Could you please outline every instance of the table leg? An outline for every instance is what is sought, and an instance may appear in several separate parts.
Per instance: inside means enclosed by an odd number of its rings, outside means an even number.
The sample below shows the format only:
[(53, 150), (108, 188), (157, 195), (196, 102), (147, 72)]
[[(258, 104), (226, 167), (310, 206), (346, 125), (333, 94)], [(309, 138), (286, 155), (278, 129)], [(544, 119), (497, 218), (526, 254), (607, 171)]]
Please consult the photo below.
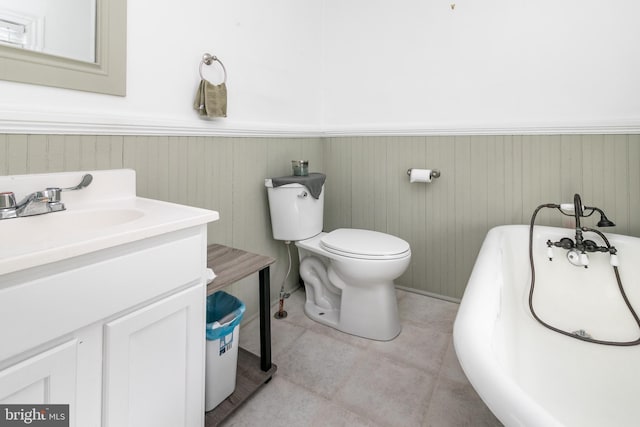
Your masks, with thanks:
[(260, 315), (260, 349), (261, 367), (262, 371), (267, 371), (272, 367), (271, 356), (271, 352), (270, 303), (270, 270), (268, 266), (259, 271), (259, 293)]

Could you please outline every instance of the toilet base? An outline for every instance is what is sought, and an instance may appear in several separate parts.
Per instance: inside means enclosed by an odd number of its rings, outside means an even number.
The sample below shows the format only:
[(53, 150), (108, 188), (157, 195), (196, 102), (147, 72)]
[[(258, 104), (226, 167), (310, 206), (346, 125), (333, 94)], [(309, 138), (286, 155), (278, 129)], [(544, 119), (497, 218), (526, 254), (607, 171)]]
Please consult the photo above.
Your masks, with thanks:
[[(339, 331), (352, 335), (379, 341), (390, 341), (397, 337), (401, 331), (400, 321), (396, 311), (391, 311), (371, 322), (373, 317), (369, 316), (365, 316), (366, 318), (355, 319), (341, 316), (341, 309), (329, 309), (318, 306), (311, 301), (307, 300), (304, 306), (304, 311), (308, 318), (319, 323), (333, 328)], [(397, 301), (394, 294), (393, 302)]]
[(349, 334), (375, 340), (386, 341), (394, 339), (401, 331), (395, 287), (393, 280), (401, 275), (407, 268), (410, 260), (410, 253), (401, 258), (387, 259), (362, 259), (339, 256), (322, 249), (321, 240), (326, 233), (321, 233), (313, 238), (296, 242), (300, 258), (299, 272), (304, 282), (306, 294), (305, 313), (310, 319)]
[(322, 324), (333, 328), (338, 329), (338, 325), (339, 317), (340, 310), (336, 309), (326, 309), (318, 306), (314, 304), (310, 301), (305, 301), (304, 312), (310, 319)]

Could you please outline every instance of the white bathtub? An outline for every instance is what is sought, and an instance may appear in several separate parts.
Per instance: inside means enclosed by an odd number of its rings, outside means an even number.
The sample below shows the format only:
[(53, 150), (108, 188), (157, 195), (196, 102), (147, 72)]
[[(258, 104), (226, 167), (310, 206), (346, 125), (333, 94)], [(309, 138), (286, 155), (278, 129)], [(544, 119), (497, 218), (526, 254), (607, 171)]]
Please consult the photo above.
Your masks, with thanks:
[[(494, 414), (507, 426), (599, 426), (640, 426), (640, 346), (617, 347), (594, 344), (567, 337), (543, 327), (531, 315), (528, 302), (531, 275), (528, 256), (528, 226), (499, 226), (489, 231), (482, 246), (460, 306), (454, 326), (454, 346), (462, 367), (474, 388)], [(571, 229), (535, 226), (533, 250), (536, 270), (534, 309), (544, 321), (562, 329), (572, 331), (583, 329), (595, 338), (618, 341), (632, 341), (640, 337), (640, 331), (620, 296), (608, 253), (589, 254), (590, 264), (588, 269), (571, 265), (566, 258), (566, 251), (556, 248), (553, 262), (548, 262), (546, 240), (556, 241), (563, 237), (574, 237)], [(618, 250), (622, 282), (632, 305), (640, 314), (640, 239), (622, 235), (606, 234), (610, 241)], [(584, 235), (602, 246), (602, 240), (590, 232)]]

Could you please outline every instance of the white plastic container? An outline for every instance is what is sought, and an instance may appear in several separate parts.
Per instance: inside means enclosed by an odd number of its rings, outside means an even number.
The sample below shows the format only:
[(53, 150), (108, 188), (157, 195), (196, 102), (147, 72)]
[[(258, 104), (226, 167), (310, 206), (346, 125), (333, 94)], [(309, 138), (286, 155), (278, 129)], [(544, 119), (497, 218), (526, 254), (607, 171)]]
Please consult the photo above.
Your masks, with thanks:
[(205, 379), (205, 411), (211, 411), (234, 392), (236, 385), (236, 379), (239, 338), (239, 326), (246, 307), (239, 299), (223, 291), (219, 291), (207, 296), (206, 352)]
[(211, 411), (235, 391), (236, 381), (239, 335), (239, 326), (234, 326), (233, 333), (216, 340), (207, 340), (206, 351), (206, 375), (205, 398), (205, 411)]

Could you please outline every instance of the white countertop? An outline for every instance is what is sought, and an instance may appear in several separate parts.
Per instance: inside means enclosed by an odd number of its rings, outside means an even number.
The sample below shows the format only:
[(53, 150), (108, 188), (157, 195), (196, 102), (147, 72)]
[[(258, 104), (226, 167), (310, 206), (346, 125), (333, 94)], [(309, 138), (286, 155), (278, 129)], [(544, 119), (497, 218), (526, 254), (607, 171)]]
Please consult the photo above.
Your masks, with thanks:
[(70, 187), (76, 185), (85, 173), (91, 173), (95, 179), (88, 187), (75, 191), (63, 192), (61, 198), (66, 207), (65, 211), (27, 217), (0, 220), (0, 234), (2, 241), (0, 248), (0, 275), (6, 274), (163, 234), (208, 223), (219, 219), (219, 214), (215, 211), (138, 197), (135, 193), (135, 171), (122, 169), (121, 170), (78, 172), (12, 176), (0, 176), (0, 191), (15, 191), (18, 202), (28, 193), (51, 187)]

